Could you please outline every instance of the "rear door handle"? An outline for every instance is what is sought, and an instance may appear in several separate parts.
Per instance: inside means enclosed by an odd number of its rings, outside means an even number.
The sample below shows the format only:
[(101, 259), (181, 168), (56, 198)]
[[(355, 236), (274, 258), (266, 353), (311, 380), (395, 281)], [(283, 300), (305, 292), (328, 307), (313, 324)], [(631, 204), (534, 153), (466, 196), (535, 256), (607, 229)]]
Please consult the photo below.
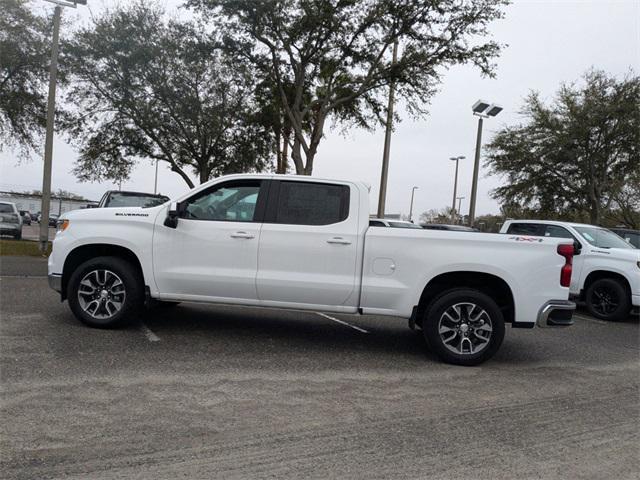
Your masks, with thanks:
[(243, 231), (240, 231), (233, 233), (230, 235), (232, 238), (236, 238), (253, 239), (254, 237), (255, 236), (251, 234)]
[(328, 238), (327, 243), (333, 244), (337, 244), (348, 245), (352, 242), (341, 237), (333, 237), (329, 239)]

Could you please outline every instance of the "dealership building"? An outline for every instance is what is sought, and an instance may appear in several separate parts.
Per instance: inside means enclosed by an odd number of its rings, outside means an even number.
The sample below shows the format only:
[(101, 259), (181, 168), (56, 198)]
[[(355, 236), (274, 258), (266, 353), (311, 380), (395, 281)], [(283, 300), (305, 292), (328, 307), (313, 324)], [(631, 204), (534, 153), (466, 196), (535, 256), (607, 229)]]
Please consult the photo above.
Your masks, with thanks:
[[(35, 214), (42, 211), (42, 196), (37, 194), (31, 194), (11, 192), (6, 192), (0, 191), (0, 201), (15, 203), (18, 210), (25, 210)], [(52, 195), (50, 205), (50, 213), (59, 215), (68, 211), (85, 208), (97, 205), (98, 202), (85, 199), (71, 198)]]

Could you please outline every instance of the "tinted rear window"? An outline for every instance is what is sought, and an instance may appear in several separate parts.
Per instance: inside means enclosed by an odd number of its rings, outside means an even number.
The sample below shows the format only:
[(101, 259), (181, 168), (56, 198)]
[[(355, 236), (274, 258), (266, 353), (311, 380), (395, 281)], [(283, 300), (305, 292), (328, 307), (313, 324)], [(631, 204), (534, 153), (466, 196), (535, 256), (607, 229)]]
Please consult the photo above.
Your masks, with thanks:
[(340, 222), (348, 218), (349, 202), (349, 186), (304, 182), (281, 182), (275, 223), (303, 225), (326, 225)]
[(508, 234), (526, 235), (535, 236), (540, 236), (540, 229), (538, 224), (524, 223), (516, 223), (510, 225), (507, 231)]

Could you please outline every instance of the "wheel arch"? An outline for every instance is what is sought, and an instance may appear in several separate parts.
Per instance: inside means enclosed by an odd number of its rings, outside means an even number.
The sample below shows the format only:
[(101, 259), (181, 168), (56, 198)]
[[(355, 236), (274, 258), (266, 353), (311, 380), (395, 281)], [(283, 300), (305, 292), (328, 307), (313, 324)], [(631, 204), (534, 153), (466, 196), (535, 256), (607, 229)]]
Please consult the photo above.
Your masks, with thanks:
[(415, 319), (416, 323), (420, 324), (430, 304), (444, 292), (456, 288), (471, 288), (483, 292), (495, 300), (502, 312), (505, 323), (513, 323), (515, 318), (515, 304), (513, 294), (510, 287), (505, 280), (495, 275), (489, 273), (472, 271), (457, 271), (453, 272), (443, 273), (432, 278), (423, 289), (419, 302), (415, 309), (416, 314)]
[(612, 279), (620, 282), (623, 286), (630, 299), (631, 296), (631, 286), (627, 278), (623, 275), (619, 273), (608, 270), (595, 270), (590, 272), (585, 279), (580, 295), (580, 300), (586, 300), (586, 293), (588, 289), (595, 281), (606, 278)]
[(66, 299), (67, 286), (69, 279), (77, 267), (89, 259), (104, 256), (110, 256), (119, 258), (124, 260), (133, 266), (140, 278), (144, 280), (144, 275), (141, 263), (137, 255), (131, 250), (125, 247), (119, 245), (100, 243), (82, 245), (75, 248), (66, 256), (63, 268), (62, 277), (62, 292), (61, 290), (62, 300)]

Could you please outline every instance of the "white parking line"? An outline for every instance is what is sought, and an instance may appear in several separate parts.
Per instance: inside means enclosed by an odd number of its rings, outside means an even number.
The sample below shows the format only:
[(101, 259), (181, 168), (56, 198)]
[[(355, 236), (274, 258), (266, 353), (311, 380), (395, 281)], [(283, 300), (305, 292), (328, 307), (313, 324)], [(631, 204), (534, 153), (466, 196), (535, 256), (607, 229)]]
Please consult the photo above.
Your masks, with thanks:
[(140, 330), (147, 338), (150, 342), (155, 342), (160, 341), (160, 338), (144, 324), (142, 324), (141, 323)]
[(315, 312), (319, 315), (323, 317), (333, 321), (349, 327), (363, 333), (369, 333), (369, 331), (341, 320), (328, 315), (320, 312)]
[(603, 325), (607, 325), (609, 322), (598, 320), (594, 318), (584, 316), (577, 314), (572, 315), (576, 318), (594, 323)]

